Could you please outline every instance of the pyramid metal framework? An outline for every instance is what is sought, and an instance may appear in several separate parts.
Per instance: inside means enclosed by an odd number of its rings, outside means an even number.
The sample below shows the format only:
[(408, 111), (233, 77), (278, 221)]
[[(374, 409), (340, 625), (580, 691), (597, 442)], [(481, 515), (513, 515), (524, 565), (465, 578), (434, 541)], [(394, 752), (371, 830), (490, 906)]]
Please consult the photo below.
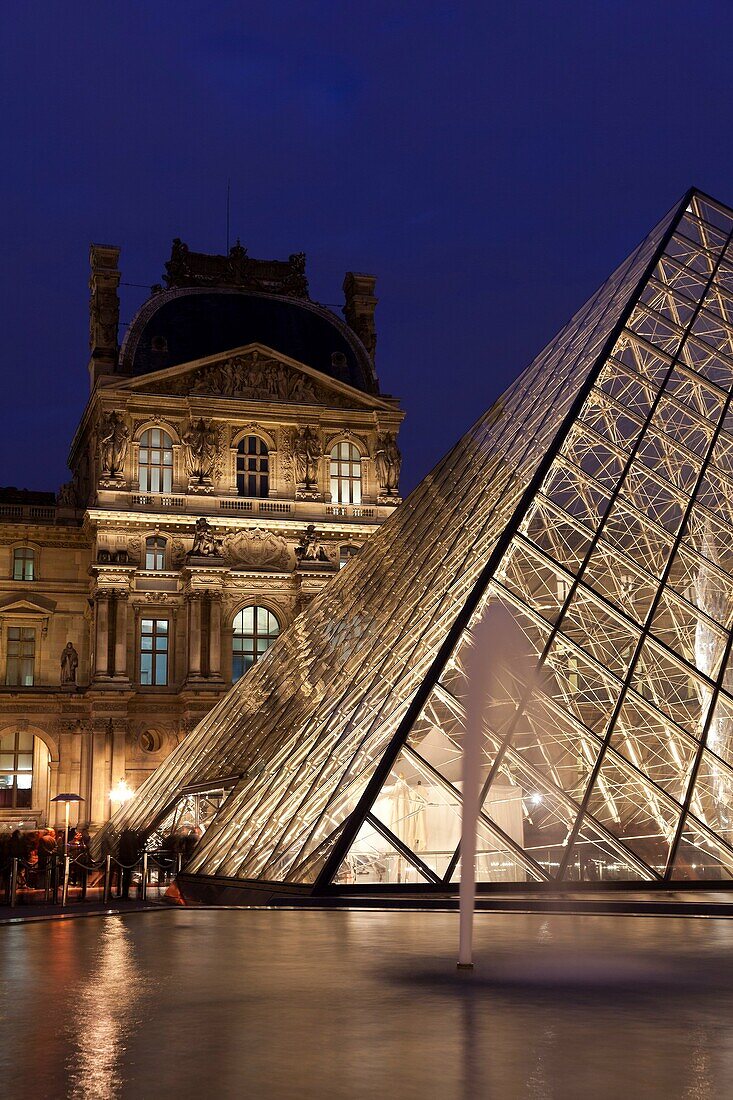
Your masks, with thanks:
[(733, 212), (695, 189), (685, 196), (430, 474), (367, 546), (117, 814), (108, 829), (149, 829), (175, 820), (200, 797), (215, 808), (181, 880), (192, 897), (205, 882), (322, 889), (411, 886), (442, 890), (460, 878), (461, 753), (466, 686), (464, 664), (473, 624), (493, 600), (508, 606), (519, 626), (534, 672), (509, 671), (486, 713), (477, 867), (480, 884), (732, 880), (733, 874), (733, 427)]

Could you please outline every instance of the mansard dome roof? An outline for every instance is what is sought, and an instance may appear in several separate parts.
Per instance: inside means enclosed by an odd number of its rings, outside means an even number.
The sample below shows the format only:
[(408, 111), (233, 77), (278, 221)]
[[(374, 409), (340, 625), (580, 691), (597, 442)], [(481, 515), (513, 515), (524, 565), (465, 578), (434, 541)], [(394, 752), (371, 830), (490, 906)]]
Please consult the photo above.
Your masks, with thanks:
[(271, 348), (343, 382), (369, 393), (379, 392), (376, 377), (370, 358), (358, 337), (331, 311), (306, 299), (228, 287), (176, 287), (158, 293), (139, 310), (126, 335), (120, 354), (120, 370), (126, 374), (139, 375), (188, 362), (256, 342)]

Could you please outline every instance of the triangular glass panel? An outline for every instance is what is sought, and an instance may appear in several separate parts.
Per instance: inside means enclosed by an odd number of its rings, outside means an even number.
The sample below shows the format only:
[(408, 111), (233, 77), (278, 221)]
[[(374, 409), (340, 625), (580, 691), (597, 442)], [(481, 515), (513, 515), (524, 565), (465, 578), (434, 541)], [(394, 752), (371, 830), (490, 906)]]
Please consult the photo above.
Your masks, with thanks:
[(334, 878), (335, 885), (412, 885), (432, 882), (429, 876), (420, 870), (418, 862), (413, 860), (388, 840), (382, 831), (369, 821), (365, 820)]

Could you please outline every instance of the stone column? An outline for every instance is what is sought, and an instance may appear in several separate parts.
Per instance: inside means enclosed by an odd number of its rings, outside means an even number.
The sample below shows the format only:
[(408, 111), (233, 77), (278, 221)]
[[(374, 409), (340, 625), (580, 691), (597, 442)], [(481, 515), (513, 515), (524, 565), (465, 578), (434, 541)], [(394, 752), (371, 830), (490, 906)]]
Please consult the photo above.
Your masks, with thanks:
[(213, 679), (221, 679), (221, 629), (222, 607), (221, 598), (217, 595), (212, 595), (210, 599), (209, 612), (209, 676)]
[(201, 679), (201, 597), (199, 593), (193, 592), (188, 595), (189, 614), (188, 619), (188, 679)]
[(109, 593), (99, 590), (96, 596), (95, 671), (95, 679), (109, 679), (108, 659), (109, 641)]
[(114, 676), (115, 680), (127, 680), (127, 627), (128, 593), (123, 590), (116, 592), (115, 601), (116, 609), (115, 638), (115, 653)]
[(109, 816), (109, 797), (110, 781), (106, 750), (109, 721), (104, 719), (94, 719), (91, 741), (91, 785), (89, 815), (91, 825), (98, 826), (105, 822)]
[(119, 780), (125, 778), (126, 764), (126, 741), (127, 733), (126, 722), (123, 720), (112, 720), (112, 749), (111, 782), (112, 786), (115, 786)]
[(59, 761), (50, 760), (49, 768), (48, 811), (45, 822), (47, 826), (55, 826), (57, 822), (63, 821), (63, 815), (61, 803), (51, 803), (51, 799), (59, 793), (66, 793), (59, 790), (59, 782), (60, 768)]

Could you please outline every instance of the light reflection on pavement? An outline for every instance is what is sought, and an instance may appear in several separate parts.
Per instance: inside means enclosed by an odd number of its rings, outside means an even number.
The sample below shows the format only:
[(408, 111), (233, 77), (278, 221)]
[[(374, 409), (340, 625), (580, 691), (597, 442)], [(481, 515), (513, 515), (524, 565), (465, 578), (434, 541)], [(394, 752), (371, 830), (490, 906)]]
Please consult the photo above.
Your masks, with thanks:
[(455, 972), (457, 914), (436, 912), (170, 911), (0, 927), (0, 1096), (5, 1100), (225, 1097), (320, 1098), (527, 1098), (602, 1100), (619, 1097), (715, 1098), (733, 1095), (733, 920), (479, 913), (476, 927), (477, 967), (473, 974)]

